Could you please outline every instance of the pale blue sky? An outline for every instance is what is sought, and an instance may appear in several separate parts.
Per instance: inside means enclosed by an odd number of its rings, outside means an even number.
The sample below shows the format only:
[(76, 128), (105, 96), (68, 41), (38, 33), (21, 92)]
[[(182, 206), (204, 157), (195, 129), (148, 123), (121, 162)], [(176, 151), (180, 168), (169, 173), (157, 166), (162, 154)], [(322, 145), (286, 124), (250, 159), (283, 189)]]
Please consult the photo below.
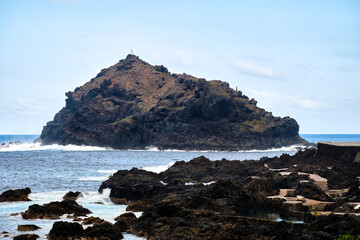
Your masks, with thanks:
[(301, 133), (360, 133), (360, 1), (227, 1), (191, 0), (173, 1), (106, 0), (102, 1), (80, 0), (0, 0), (0, 134), (40, 134), (42, 128), (65, 104), (65, 93), (87, 82), (103, 68), (113, 65), (132, 51), (150, 64), (164, 64), (171, 72), (188, 74), (209, 79), (219, 79), (230, 83), (233, 88), (237, 87), (251, 98), (255, 98), (260, 106), (278, 116), (291, 116), (298, 121)]

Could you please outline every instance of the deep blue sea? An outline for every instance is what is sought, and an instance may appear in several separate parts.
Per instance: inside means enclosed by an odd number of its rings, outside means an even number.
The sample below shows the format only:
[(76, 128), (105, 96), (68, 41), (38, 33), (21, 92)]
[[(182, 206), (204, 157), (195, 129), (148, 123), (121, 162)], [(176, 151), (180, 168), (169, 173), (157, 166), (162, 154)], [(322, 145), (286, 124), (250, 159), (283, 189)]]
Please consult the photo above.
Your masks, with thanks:
[[(300, 146), (285, 147), (280, 149), (259, 150), (232, 152), (198, 151), (181, 151), (177, 150), (159, 151), (155, 148), (142, 151), (134, 150), (117, 150), (95, 147), (70, 145), (66, 146), (53, 145), (47, 146), (42, 146), (38, 143), (32, 143), (39, 135), (0, 135), (0, 143), (7, 143), (0, 147), (0, 192), (10, 189), (30, 187), (32, 191), (30, 195), (31, 202), (9, 203), (0, 203), (0, 238), (2, 238), (1, 232), (5, 231), (9, 232), (11, 237), (20, 234), (16, 229), (18, 224), (35, 224), (43, 228), (34, 232), (42, 237), (40, 239), (46, 239), (45, 235), (50, 230), (54, 220), (22, 220), (21, 215), (11, 216), (9, 214), (23, 212), (32, 204), (43, 204), (52, 201), (60, 201), (63, 195), (68, 191), (81, 191), (84, 195), (77, 201), (82, 205), (92, 211), (94, 216), (98, 216), (108, 221), (114, 222), (115, 217), (125, 212), (126, 205), (116, 205), (110, 202), (107, 191), (100, 195), (97, 191), (102, 181), (106, 180), (108, 176), (120, 169), (142, 168), (150, 171), (159, 172), (164, 171), (175, 162), (181, 160), (188, 161), (195, 157), (203, 155), (212, 160), (219, 160), (223, 158), (231, 160), (259, 159), (264, 156), (279, 156), (284, 153), (294, 154)], [(310, 142), (325, 141), (360, 141), (360, 134), (353, 135), (339, 134), (302, 134), (301, 136)], [(125, 239), (142, 239), (125, 233)], [(7, 144), (16, 141), (21, 141), (21, 143)], [(102, 206), (94, 202), (103, 202)], [(65, 218), (61, 220), (71, 221)]]

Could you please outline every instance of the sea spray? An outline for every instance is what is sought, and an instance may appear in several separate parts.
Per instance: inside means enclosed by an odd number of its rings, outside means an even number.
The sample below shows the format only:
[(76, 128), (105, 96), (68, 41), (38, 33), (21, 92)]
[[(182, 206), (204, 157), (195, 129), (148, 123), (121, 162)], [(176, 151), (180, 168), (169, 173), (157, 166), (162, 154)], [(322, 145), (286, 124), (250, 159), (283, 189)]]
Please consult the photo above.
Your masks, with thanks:
[(57, 151), (109, 151), (113, 149), (93, 146), (89, 146), (67, 145), (60, 145), (56, 144), (48, 145), (41, 145), (43, 144), (36, 142), (38, 143), (20, 143), (8, 144), (0, 146), (0, 152), (24, 151), (44, 151), (48, 150)]

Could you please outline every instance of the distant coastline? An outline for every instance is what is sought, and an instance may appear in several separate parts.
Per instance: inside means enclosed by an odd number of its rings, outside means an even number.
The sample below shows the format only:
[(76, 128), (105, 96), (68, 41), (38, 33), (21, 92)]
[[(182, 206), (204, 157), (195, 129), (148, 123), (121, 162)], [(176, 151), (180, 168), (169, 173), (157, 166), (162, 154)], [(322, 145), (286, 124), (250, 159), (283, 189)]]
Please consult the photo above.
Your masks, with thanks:
[(340, 142), (359, 141), (360, 141), (360, 134), (299, 134), (302, 138), (310, 142), (316, 143), (320, 141), (325, 141)]

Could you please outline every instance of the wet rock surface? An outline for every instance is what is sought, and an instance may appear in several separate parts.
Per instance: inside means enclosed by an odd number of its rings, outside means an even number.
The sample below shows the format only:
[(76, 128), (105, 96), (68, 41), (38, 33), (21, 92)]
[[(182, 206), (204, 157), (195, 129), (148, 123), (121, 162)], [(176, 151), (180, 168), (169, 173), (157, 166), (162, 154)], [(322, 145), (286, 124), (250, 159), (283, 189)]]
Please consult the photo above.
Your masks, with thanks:
[[(229, 161), (225, 159), (212, 161), (204, 157), (199, 157), (187, 162), (181, 161), (176, 163), (166, 171), (156, 174), (137, 169), (121, 170), (100, 185), (99, 192), (106, 188), (111, 188), (110, 199), (116, 203), (125, 202), (129, 204), (128, 210), (144, 212), (139, 218), (133, 217), (119, 216), (115, 225), (120, 231), (124, 231), (150, 239), (333, 239), (350, 231), (358, 225), (360, 221), (355, 208), (356, 204), (352, 202), (358, 190), (357, 177), (360, 173), (360, 165), (351, 161), (320, 156), (315, 156), (316, 149), (303, 150), (292, 156), (285, 154), (280, 157), (266, 158), (256, 161), (249, 160), (243, 161)], [(301, 223), (267, 220), (263, 220), (263, 216), (273, 219), (278, 217), (289, 220), (301, 220)], [(360, 231), (358, 227), (352, 234), (359, 235)], [(340, 175), (345, 175), (335, 181), (331, 179)], [(336, 191), (343, 192), (345, 194), (333, 195)], [(321, 211), (327, 212), (330, 216), (322, 215)]]
[(121, 239), (123, 238), (123, 234), (122, 236), (121, 231), (118, 231), (114, 226), (114, 225), (108, 222), (101, 222), (103, 223), (95, 224), (91, 227), (86, 228), (84, 231), (84, 236), (88, 239), (103, 239), (116, 240)]
[(17, 240), (36, 240), (40, 237), (38, 235), (34, 234), (24, 234), (16, 236), (12, 239)]
[(79, 197), (81, 196), (81, 192), (77, 192), (79, 191), (75, 192), (70, 191), (64, 195), (63, 198), (65, 200), (76, 201), (78, 198)]
[(85, 225), (96, 224), (104, 222), (104, 220), (98, 217), (94, 217), (92, 216), (88, 218), (86, 218), (84, 219), (82, 224)]
[(35, 231), (39, 229), (40, 229), (40, 227), (36, 225), (30, 224), (26, 224), (28, 225), (18, 225), (18, 231)]
[(31, 201), (28, 197), (28, 196), (31, 192), (30, 188), (26, 188), (24, 189), (8, 190), (3, 192), (0, 196), (0, 202), (9, 202), (26, 201)]
[(79, 237), (83, 236), (84, 230), (81, 224), (77, 223), (73, 223), (60, 221), (61, 222), (54, 222), (53, 226), (48, 235), (48, 239), (51, 240), (55, 240), (63, 238), (64, 239), (77, 238), (81, 238)]
[(70, 144), (100, 146), (110, 147), (116, 149), (134, 149), (155, 146), (161, 149), (233, 150), (252, 149), (266, 149), (297, 144), (309, 144), (298, 135), (299, 127), (294, 119), (287, 117), (274, 117), (272, 113), (258, 107), (255, 99), (250, 99), (241, 92), (230, 88), (228, 83), (215, 80), (209, 81), (186, 74), (172, 74), (164, 67), (153, 66), (133, 55), (129, 55), (115, 65), (103, 70), (89, 82), (71, 92), (67, 92), (66, 106), (56, 114), (53, 120), (47, 123), (42, 132), (40, 138), (43, 144)]

